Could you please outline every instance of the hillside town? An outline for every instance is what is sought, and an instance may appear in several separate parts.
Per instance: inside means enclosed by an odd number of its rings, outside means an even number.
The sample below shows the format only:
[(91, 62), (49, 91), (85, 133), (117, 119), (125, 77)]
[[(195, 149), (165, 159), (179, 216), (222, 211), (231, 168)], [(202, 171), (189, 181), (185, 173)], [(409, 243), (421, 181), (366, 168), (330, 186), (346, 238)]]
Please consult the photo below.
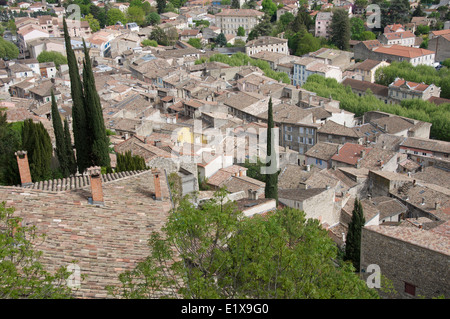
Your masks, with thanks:
[[(450, 44), (450, 13), (448, 1), (391, 0), (391, 5), (408, 5), (406, 13), (387, 21), (382, 15), (398, 8), (383, 7), (380, 1), (350, 0), (271, 0), (103, 1), (29, 1), (3, 1), (0, 47), (0, 115), (5, 115), (5, 123), (0, 120), (0, 200), (22, 218), (21, 226), (33, 226), (47, 237), (38, 247), (44, 267), (51, 273), (75, 260), (85, 279), (74, 293), (75, 298), (92, 299), (112, 298), (106, 287), (120, 284), (119, 274), (131, 270), (149, 255), (148, 241), (152, 232), (161, 232), (177, 204), (176, 197), (188, 196), (194, 208), (203, 206), (224, 189), (226, 201), (233, 202), (247, 220), (288, 208), (303, 211), (306, 219), (314, 219), (340, 252), (347, 250), (357, 200), (361, 204), (364, 221), (360, 228), (358, 275), (365, 284), (375, 264), (396, 291), (385, 299), (450, 298)], [(101, 118), (107, 140), (107, 165), (97, 164), (63, 172), (55, 117), (61, 117), (60, 126), (77, 160), (83, 155), (77, 140), (77, 86), (85, 99), (97, 94), (101, 114), (87, 113), (86, 123)], [(27, 132), (33, 123), (47, 131), (51, 145), (47, 171), (38, 175), (37, 149), (44, 152), (36, 133), (31, 142)], [(267, 178), (258, 171), (267, 164), (270, 153), (275, 168), (277, 197), (267, 197)], [(382, 6), (379, 27), (369, 21), (372, 15), (366, 8), (373, 4)], [(143, 166), (125, 166), (125, 156), (141, 159)], [(270, 130), (275, 131), (275, 146), (267, 142)], [(80, 86), (74, 80), (74, 65), (79, 70)], [(336, 23), (348, 27), (335, 36)], [(81, 19), (73, 18), (77, 11), (70, 5), (77, 5)], [(346, 22), (337, 18), (343, 14)]]

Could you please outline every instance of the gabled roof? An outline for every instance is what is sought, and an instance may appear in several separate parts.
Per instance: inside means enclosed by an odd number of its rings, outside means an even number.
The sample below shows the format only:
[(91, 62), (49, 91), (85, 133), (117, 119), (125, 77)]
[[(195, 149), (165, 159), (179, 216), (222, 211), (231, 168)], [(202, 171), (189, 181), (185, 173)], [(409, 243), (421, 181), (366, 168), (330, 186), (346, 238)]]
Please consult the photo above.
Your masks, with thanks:
[(352, 165), (356, 165), (359, 160), (364, 157), (363, 153), (367, 153), (371, 151), (372, 149), (373, 148), (369, 148), (362, 145), (350, 143), (345, 143), (339, 150), (337, 154), (333, 155), (331, 159), (335, 161), (341, 162)]
[(394, 44), (395, 45), (384, 46), (380, 46), (373, 49), (374, 52), (403, 57), (410, 58), (414, 58), (427, 55), (434, 54), (435, 54), (435, 52), (430, 50), (428, 50), (421, 48), (408, 47)]
[(403, 80), (405, 79), (401, 79), (397, 78), (394, 82), (389, 85), (391, 87), (398, 87), (398, 88), (402, 87), (406, 87), (410, 90), (414, 91), (418, 91), (422, 92), (427, 90), (431, 85), (428, 85), (424, 83), (419, 83)]

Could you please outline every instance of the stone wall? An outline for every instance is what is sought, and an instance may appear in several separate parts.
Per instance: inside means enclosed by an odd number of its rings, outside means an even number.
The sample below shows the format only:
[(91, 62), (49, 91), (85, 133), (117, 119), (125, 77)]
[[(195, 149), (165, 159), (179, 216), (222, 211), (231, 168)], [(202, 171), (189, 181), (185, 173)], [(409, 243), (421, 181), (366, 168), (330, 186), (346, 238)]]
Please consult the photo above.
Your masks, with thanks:
[[(361, 243), (361, 270), (366, 270), (369, 264), (375, 264), (379, 266), (381, 275), (391, 281), (396, 291), (395, 295), (389, 296), (380, 292), (381, 296), (387, 298), (396, 298), (407, 299), (424, 297), (429, 298), (445, 295), (448, 299), (450, 295), (449, 275), (449, 256), (444, 254), (391, 237), (386, 236), (368, 228), (363, 228)], [(405, 282), (415, 286), (415, 296), (405, 293)], [(371, 274), (367, 272), (361, 272), (364, 280)], [(426, 231), (418, 229), (416, 231)]]

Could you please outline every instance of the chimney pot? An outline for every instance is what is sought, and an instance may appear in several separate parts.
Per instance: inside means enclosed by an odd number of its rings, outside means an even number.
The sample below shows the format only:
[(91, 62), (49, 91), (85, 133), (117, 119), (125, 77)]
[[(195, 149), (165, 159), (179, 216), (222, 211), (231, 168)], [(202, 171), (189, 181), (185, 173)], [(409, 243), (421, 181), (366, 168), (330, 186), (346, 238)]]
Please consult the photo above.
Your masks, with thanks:
[(27, 151), (22, 150), (15, 152), (15, 153), (17, 160), (22, 186), (33, 183), (32, 182), (32, 180), (29, 165), (27, 154)]
[(162, 196), (160, 178), (160, 171), (157, 169), (153, 169), (152, 172), (154, 178), (155, 198), (157, 200), (162, 200)]
[(97, 166), (95, 166), (87, 169), (88, 174), (90, 178), (91, 191), (92, 199), (92, 204), (103, 204), (104, 199), (103, 198), (102, 182), (101, 175), (101, 167)]

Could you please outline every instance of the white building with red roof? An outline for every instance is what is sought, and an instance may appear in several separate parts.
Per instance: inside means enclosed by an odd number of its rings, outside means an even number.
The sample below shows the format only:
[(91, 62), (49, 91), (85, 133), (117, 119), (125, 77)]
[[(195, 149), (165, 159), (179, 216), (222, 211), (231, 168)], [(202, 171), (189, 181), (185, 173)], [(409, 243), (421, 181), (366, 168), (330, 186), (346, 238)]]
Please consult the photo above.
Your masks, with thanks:
[(389, 85), (388, 93), (390, 98), (400, 101), (406, 99), (418, 99), (427, 100), (433, 96), (438, 97), (440, 96), (441, 88), (433, 84), (428, 85), (424, 83), (418, 83), (409, 81), (399, 78), (397, 78), (394, 82)]

